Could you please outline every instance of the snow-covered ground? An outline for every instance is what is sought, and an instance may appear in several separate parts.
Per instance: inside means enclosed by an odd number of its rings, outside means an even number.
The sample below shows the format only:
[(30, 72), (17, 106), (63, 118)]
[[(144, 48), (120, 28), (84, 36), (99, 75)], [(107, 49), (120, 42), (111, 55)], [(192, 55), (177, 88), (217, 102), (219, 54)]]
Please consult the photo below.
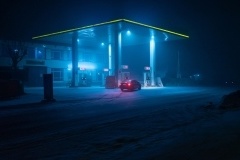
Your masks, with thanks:
[[(122, 92), (117, 89), (110, 90), (102, 88), (82, 88), (74, 89), (54, 88), (54, 94), (57, 101), (49, 104), (33, 103), (41, 101), (42, 93), (41, 89), (27, 89), (28, 94), (20, 99), (1, 103), (0, 110), (0, 133), (1, 137), (0, 142), (0, 156), (3, 159), (125, 159), (175, 159), (213, 160), (240, 159), (240, 115), (240, 108), (224, 110), (218, 108), (221, 101), (222, 96), (238, 89), (236, 88), (194, 87), (164, 87), (162, 88), (144, 88), (140, 91), (132, 92)], [(24, 101), (30, 103), (24, 105)], [(15, 102), (21, 105), (14, 105)]]

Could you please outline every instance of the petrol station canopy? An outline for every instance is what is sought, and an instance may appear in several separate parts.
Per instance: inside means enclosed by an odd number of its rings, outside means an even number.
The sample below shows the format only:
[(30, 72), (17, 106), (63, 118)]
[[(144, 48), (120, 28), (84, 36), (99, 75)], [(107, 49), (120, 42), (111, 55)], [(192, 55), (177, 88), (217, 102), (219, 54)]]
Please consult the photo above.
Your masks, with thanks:
[(32, 39), (39, 40), (43, 42), (47, 42), (64, 45), (68, 46), (72, 46), (72, 39), (73, 33), (77, 32), (79, 41), (82, 45), (87, 47), (94, 48), (98, 46), (103, 43), (106, 44), (115, 43), (114, 34), (121, 32), (127, 34), (131, 34), (131, 38), (127, 38), (122, 41), (122, 46), (144, 44), (148, 44), (151, 37), (154, 37), (155, 42), (159, 42), (177, 40), (189, 38), (189, 36), (187, 35), (168, 30), (149, 25), (130, 20), (126, 19), (118, 19), (106, 22), (90, 25), (72, 29), (56, 32), (38, 36), (33, 37)]

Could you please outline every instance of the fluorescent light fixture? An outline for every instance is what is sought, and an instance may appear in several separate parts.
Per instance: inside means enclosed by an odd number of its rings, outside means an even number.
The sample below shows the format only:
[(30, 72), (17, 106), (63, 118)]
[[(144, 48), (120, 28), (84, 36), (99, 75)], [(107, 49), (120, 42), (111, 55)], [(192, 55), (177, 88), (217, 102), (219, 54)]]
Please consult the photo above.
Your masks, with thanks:
[[(92, 70), (96, 69), (96, 67), (94, 63), (88, 62), (78, 62), (78, 68), (81, 70)], [(70, 70), (72, 70), (72, 64), (68, 64), (68, 65), (67, 69)]]

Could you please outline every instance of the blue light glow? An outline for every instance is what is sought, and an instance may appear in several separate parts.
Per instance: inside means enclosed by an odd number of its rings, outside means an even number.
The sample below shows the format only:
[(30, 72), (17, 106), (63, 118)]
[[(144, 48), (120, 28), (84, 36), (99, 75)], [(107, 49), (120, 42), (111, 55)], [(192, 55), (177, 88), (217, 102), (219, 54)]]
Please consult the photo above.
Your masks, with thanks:
[(102, 42), (101, 45), (102, 46), (106, 45)]
[[(96, 67), (94, 63), (88, 62), (78, 62), (78, 68), (81, 70), (92, 70), (96, 69)], [(68, 64), (68, 67), (67, 68), (69, 71), (72, 70), (72, 64)]]
[(154, 39), (151, 39), (150, 42), (150, 54), (153, 54), (155, 49), (155, 43)]
[[(112, 48), (110, 43), (108, 46), (108, 55), (109, 65), (109, 69), (112, 70)], [(110, 74), (111, 76), (111, 73)]]
[(169, 40), (168, 39), (168, 35), (165, 33), (163, 33), (165, 37), (164, 40), (165, 41)]
[(132, 34), (131, 33), (128, 29), (127, 34), (128, 36)]
[(68, 64), (67, 70), (71, 71), (72, 69), (72, 64)]
[(150, 81), (152, 87), (153, 86), (155, 85), (154, 75), (155, 71), (155, 60), (154, 62), (155, 58), (155, 41), (156, 40), (152, 39), (150, 41), (150, 65), (151, 73), (150, 71), (151, 76), (150, 74), (151, 82)]

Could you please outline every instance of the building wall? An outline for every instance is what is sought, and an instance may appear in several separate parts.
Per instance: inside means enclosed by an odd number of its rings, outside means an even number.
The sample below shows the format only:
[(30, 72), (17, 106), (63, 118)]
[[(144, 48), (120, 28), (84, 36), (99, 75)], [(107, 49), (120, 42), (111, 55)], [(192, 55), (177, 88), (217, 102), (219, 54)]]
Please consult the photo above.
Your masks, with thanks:
[[(26, 72), (30, 72), (27, 74), (35, 74), (36, 78), (43, 78), (42, 74), (51, 73), (53, 74), (53, 80), (54, 86), (65, 86), (71, 79), (72, 74), (70, 66), (72, 58), (71, 57), (71, 48), (67, 47), (52, 45), (41, 44), (37, 43), (26, 43), (28, 50), (28, 54), (24, 58), (18, 65), (19, 69), (26, 69)], [(100, 81), (98, 75), (102, 74), (104, 66), (107, 66), (106, 62), (109, 62), (103, 58), (107, 58), (105, 51), (101, 50), (97, 51), (92, 49), (80, 48), (79, 51), (78, 58), (80, 63), (90, 64), (94, 64), (94, 68), (86, 68), (85, 72), (90, 73), (92, 82)], [(4, 49), (3, 45), (0, 45), (0, 66), (11, 66), (11, 60), (8, 55)], [(38, 82), (31, 84), (31, 86), (35, 83), (35, 87), (43, 84), (36, 84), (38, 83), (43, 83), (39, 81)], [(29, 79), (33, 80), (31, 76)], [(83, 72), (79, 71), (79, 74)], [(25, 84), (30, 84), (29, 82)]]

